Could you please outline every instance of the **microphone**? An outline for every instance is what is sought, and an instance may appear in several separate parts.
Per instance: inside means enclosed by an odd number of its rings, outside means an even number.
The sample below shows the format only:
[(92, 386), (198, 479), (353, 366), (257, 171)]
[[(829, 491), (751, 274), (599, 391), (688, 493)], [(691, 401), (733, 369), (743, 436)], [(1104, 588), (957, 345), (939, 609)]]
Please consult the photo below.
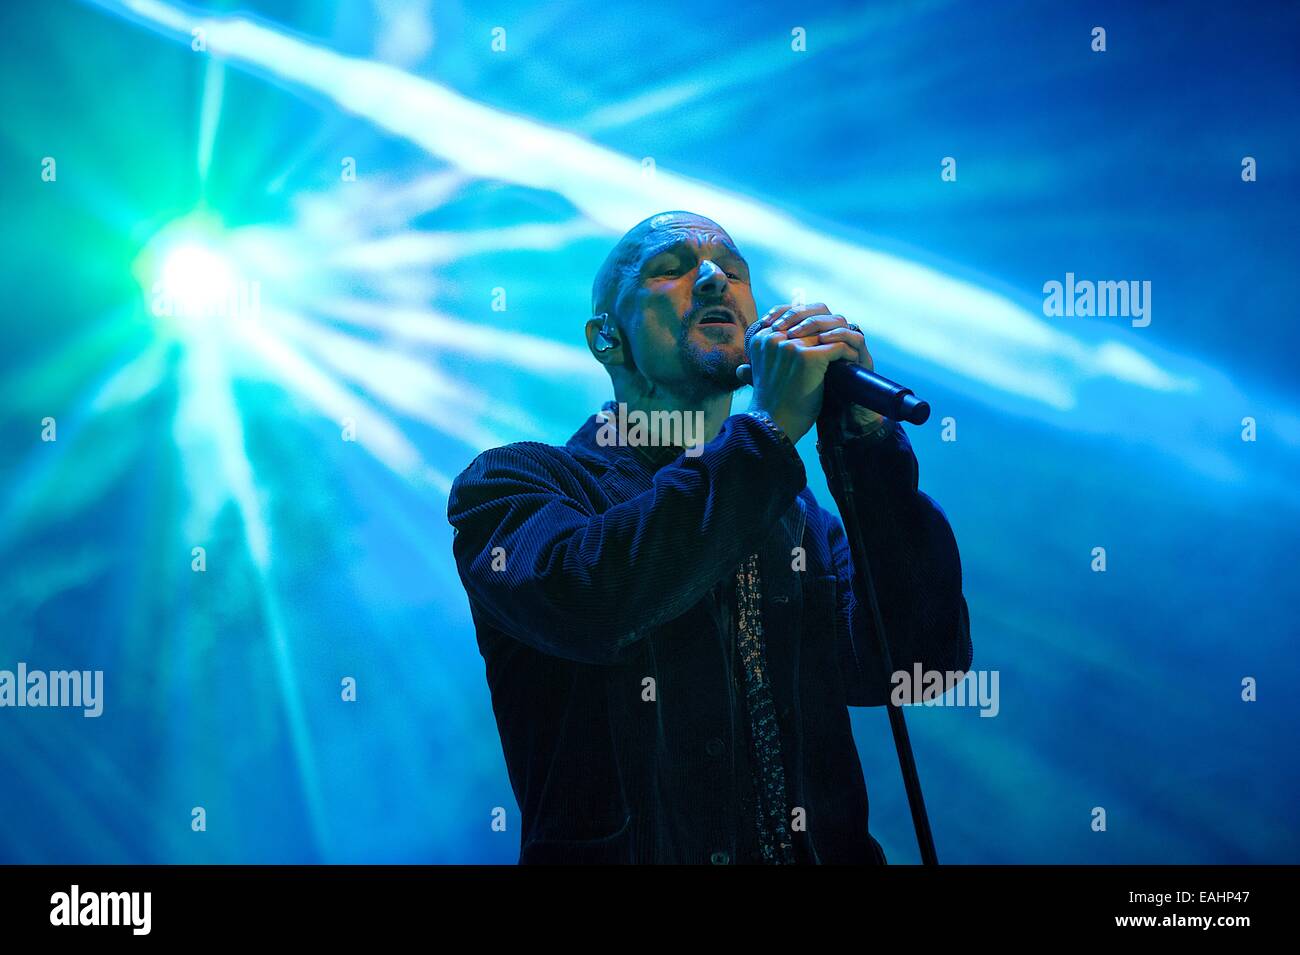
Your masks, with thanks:
[[(846, 360), (838, 360), (830, 364), (825, 377), (825, 387), (838, 398), (866, 408), (891, 419), (922, 425), (929, 419), (931, 410), (928, 403), (920, 399), (909, 389), (902, 385)], [(748, 360), (751, 340), (764, 326), (761, 320), (753, 323), (745, 332), (745, 352)]]

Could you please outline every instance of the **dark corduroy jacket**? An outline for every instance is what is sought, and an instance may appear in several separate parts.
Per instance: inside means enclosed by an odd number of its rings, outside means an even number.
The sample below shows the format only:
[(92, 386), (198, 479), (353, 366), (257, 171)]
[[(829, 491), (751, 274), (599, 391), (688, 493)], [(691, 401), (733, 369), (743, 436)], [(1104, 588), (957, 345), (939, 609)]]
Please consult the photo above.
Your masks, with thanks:
[[(841, 522), (814, 501), (800, 457), (779, 434), (749, 415), (735, 414), (700, 454), (653, 462), (638, 449), (598, 444), (595, 415), (562, 448), (525, 441), (481, 453), (453, 484), (449, 506), (456, 562), (470, 601), (508, 771), (522, 815), (521, 862), (730, 863), (756, 860), (743, 690), (738, 688), (726, 596), (738, 564), (750, 553), (759, 553), (764, 641), (792, 814), (803, 811), (792, 835), (799, 862), (852, 863), (884, 861), (868, 830), (867, 794), (846, 707), (884, 705), (890, 687), (874, 647), (871, 620), (853, 598), (851, 560)], [(895, 669), (968, 670), (972, 654), (957, 546), (941, 509), (917, 487), (917, 462), (902, 428), (891, 422), (884, 435), (848, 441), (847, 457)]]

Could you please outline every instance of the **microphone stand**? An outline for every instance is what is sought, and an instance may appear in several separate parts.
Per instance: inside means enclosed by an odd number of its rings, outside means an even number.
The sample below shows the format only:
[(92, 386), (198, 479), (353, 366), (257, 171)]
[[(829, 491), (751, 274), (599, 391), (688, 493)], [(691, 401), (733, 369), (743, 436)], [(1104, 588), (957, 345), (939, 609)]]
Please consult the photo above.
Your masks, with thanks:
[(890, 699), (888, 675), (893, 673), (893, 665), (868, 557), (863, 540), (854, 492), (853, 478), (845, 461), (844, 450), (845, 435), (841, 422), (842, 405), (833, 404), (824, 409), (819, 422), (819, 444), (824, 440), (829, 445), (832, 474), (828, 475), (843, 491), (844, 502), (841, 513), (853, 563), (855, 595), (869, 606), (878, 650), (886, 676), (886, 706), (923, 864), (931, 866), (939, 864), (903, 712)]

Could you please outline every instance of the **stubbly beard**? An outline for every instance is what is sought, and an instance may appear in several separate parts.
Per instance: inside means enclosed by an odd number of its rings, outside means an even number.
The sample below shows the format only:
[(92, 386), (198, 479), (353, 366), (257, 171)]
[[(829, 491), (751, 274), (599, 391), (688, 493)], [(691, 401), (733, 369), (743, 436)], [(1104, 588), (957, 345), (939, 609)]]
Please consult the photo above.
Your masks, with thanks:
[(734, 392), (743, 387), (743, 383), (736, 377), (736, 370), (743, 362), (743, 357), (719, 345), (703, 347), (690, 338), (691, 326), (685, 326), (679, 339), (679, 349), (687, 379), (689, 394), (685, 396), (694, 401)]

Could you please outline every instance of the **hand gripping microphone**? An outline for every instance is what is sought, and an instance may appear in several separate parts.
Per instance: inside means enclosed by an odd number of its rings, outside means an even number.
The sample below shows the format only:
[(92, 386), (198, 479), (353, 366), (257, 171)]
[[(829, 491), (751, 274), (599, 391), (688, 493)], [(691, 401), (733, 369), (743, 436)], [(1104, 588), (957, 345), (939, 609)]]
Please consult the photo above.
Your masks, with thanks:
[[(838, 398), (861, 406), (893, 420), (904, 421), (918, 425), (924, 424), (929, 418), (931, 409), (928, 403), (920, 399), (908, 388), (847, 360), (838, 360), (830, 364), (825, 377), (825, 387)], [(745, 334), (745, 352), (748, 361), (751, 340), (764, 326), (761, 320), (750, 325)]]

